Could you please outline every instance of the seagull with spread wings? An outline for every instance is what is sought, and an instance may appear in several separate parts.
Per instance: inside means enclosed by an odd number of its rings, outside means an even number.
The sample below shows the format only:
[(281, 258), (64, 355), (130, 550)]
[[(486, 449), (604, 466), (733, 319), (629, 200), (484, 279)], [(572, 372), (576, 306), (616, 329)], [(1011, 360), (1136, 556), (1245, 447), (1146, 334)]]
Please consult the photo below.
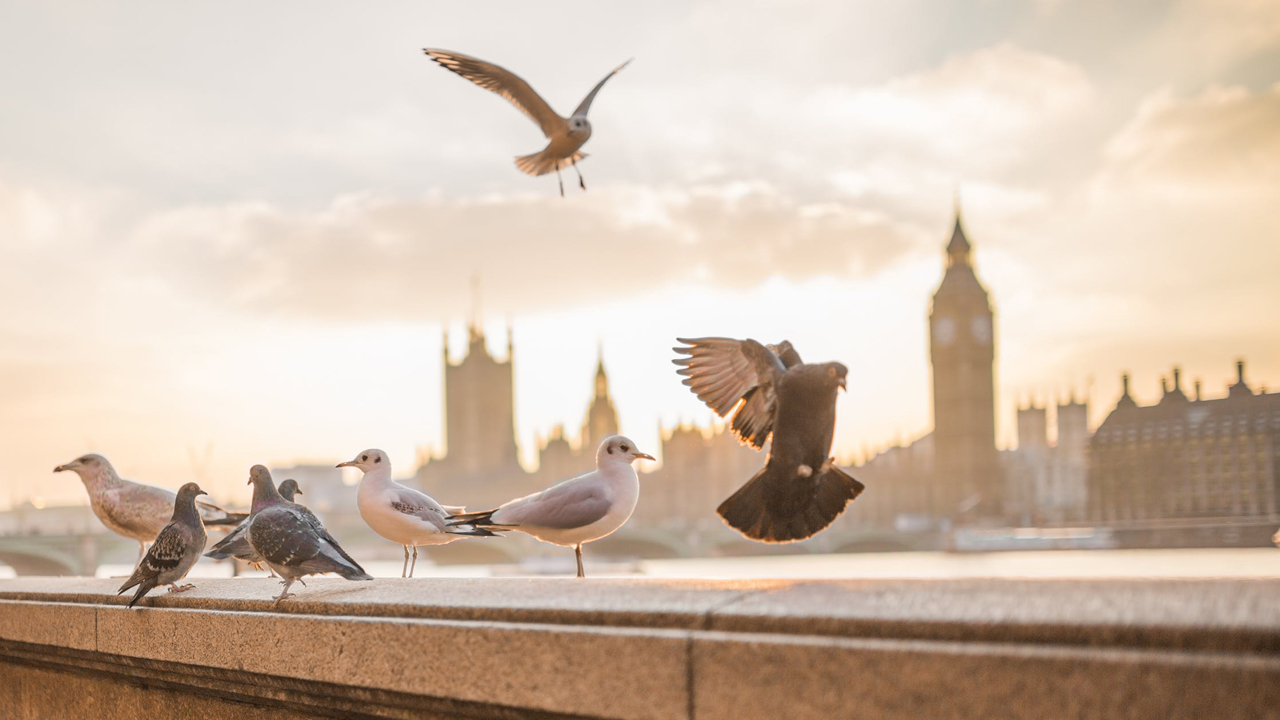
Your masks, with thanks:
[(443, 67), (474, 83), (503, 97), (537, 124), (550, 142), (541, 152), (515, 158), (515, 163), (520, 170), (530, 175), (539, 176), (555, 171), (560, 185), (560, 195), (564, 196), (563, 182), (560, 173), (561, 169), (572, 166), (578, 175), (580, 187), (585, 191), (586, 187), (577, 163), (588, 156), (579, 150), (591, 136), (593, 128), (586, 115), (596, 95), (607, 81), (629, 64), (630, 59), (605, 76), (590, 92), (568, 118), (561, 117), (525, 80), (502, 67), (464, 54), (425, 47), (424, 53)]
[(733, 413), (731, 429), (743, 443), (760, 450), (772, 434), (772, 443), (765, 466), (716, 510), (726, 523), (750, 539), (773, 544), (803, 540), (826, 528), (865, 487), (838, 467), (829, 455), (833, 441), (837, 392), (846, 387), (847, 368), (839, 363), (805, 364), (789, 342), (766, 346), (756, 341), (713, 337), (694, 339), (677, 339), (686, 346), (673, 348), (684, 356), (675, 360), (685, 384), (711, 409), (726, 419)]

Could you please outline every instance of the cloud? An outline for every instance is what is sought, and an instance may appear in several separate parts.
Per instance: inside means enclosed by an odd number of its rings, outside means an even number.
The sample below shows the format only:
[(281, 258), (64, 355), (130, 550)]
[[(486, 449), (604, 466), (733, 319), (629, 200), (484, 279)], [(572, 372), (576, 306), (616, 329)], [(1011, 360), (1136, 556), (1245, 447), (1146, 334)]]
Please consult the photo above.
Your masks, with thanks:
[(1134, 118), (1108, 143), (1105, 153), (1107, 164), (1101, 179), (1108, 186), (1133, 184), (1150, 192), (1180, 197), (1218, 195), (1235, 198), (1265, 196), (1274, 199), (1280, 187), (1280, 82), (1256, 94), (1243, 87), (1212, 86), (1193, 97), (1181, 98), (1166, 90), (1155, 94), (1142, 103)]

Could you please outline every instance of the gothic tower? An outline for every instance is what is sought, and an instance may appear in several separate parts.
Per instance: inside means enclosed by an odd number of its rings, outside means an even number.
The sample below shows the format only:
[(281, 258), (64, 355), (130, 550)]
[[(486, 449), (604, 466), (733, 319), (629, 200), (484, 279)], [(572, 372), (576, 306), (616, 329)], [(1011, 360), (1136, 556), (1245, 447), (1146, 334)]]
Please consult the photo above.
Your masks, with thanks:
[(594, 457), (594, 452), (604, 438), (619, 432), (618, 416), (611, 397), (601, 349), (599, 353), (597, 367), (595, 375), (593, 399), (589, 407), (582, 431), (582, 452), (590, 454)]
[(971, 256), (971, 246), (964, 231), (957, 202), (954, 231), (946, 250), (946, 268), (943, 280), (934, 295), (930, 317), (930, 344), (933, 373), (933, 398), (935, 465), (936, 476), (932, 495), (932, 513), (939, 517), (965, 517), (994, 516), (1001, 514), (1002, 481), (995, 442), (994, 317), (987, 291), (975, 274)]
[(446, 463), (451, 473), (463, 476), (474, 476), (507, 472), (518, 468), (518, 453), (515, 437), (512, 359), (513, 346), (509, 330), (507, 358), (500, 362), (488, 353), (484, 334), (474, 322), (468, 326), (469, 345), (466, 357), (458, 364), (452, 364), (449, 357), (447, 329), (444, 337)]

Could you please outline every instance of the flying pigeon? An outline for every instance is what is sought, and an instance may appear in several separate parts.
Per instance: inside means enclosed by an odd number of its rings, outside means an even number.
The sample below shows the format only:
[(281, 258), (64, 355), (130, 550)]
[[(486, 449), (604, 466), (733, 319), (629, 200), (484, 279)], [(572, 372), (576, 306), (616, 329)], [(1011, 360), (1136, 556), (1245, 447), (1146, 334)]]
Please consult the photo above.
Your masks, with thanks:
[(561, 197), (564, 191), (560, 170), (571, 165), (577, 174), (581, 188), (585, 191), (587, 187), (576, 164), (588, 156), (579, 150), (592, 135), (592, 127), (587, 117), (592, 101), (605, 83), (632, 61), (628, 60), (613, 70), (596, 85), (568, 118), (560, 117), (528, 83), (515, 74), (499, 66), (459, 53), (424, 47), (424, 53), (440, 65), (483, 88), (491, 91), (506, 99), (538, 125), (549, 141), (549, 145), (540, 152), (516, 158), (515, 163), (520, 170), (530, 175), (539, 176), (555, 171), (558, 178)]
[[(217, 560), (233, 558), (249, 563), (259, 570), (262, 559), (249, 544), (247, 533), (249, 519), (246, 518), (221, 540), (213, 546), (204, 556)], [(296, 496), (303, 494), (296, 480), (290, 478), (282, 482), (278, 489), (279, 494), (288, 502), (293, 502)]]
[(293, 595), (287, 591), (291, 585), (306, 575), (334, 572), (349, 580), (373, 580), (359, 564), (344, 551), (311, 511), (300, 505), (288, 502), (278, 492), (266, 467), (257, 464), (251, 468), (248, 484), (254, 484), (252, 511), (247, 537), (252, 548), (274, 572), (282, 578), (283, 590), (275, 599), (277, 603)]
[[(412, 577), (418, 554), (418, 545), (441, 545), (469, 536), (495, 536), (492, 532), (468, 526), (451, 527), (446, 520), (450, 515), (464, 512), (466, 508), (458, 506), (443, 506), (425, 493), (393, 481), (390, 460), (382, 450), (368, 449), (352, 460), (340, 463), (336, 467), (356, 467), (364, 473), (358, 487), (357, 502), (360, 515), (367, 525), (383, 538), (402, 545), (405, 558), (401, 577)], [(412, 547), (412, 565), (410, 565), (410, 547)]]
[[(137, 541), (140, 545), (139, 558), (167, 524), (172, 513), (176, 495), (172, 490), (120, 478), (113, 466), (105, 457), (97, 454), (87, 454), (68, 463), (54, 467), (54, 472), (73, 471), (80, 477), (88, 493), (93, 512), (108, 529), (117, 534)], [(209, 526), (234, 526), (246, 518), (248, 514), (229, 512), (208, 501), (197, 501), (197, 508), (204, 523)]]
[(195, 483), (187, 483), (181, 487), (176, 495), (170, 522), (159, 532), (151, 546), (132, 574), (120, 588), (117, 595), (136, 586), (138, 590), (128, 604), (130, 609), (151, 590), (159, 585), (168, 584), (170, 593), (182, 592), (195, 586), (188, 584), (178, 587), (177, 582), (184, 578), (203, 552), (207, 539), (205, 528), (196, 507), (196, 496), (207, 494)]
[(726, 523), (750, 539), (768, 543), (784, 543), (807, 539), (828, 526), (865, 487), (836, 466), (830, 454), (834, 431), (837, 391), (846, 387), (847, 368), (839, 363), (805, 364), (789, 342), (766, 346), (756, 341), (714, 338), (677, 339), (686, 345), (673, 349), (686, 357), (674, 360), (692, 391), (719, 416), (726, 418), (733, 412), (732, 430), (743, 443), (760, 450), (772, 433), (773, 439), (765, 467), (717, 508)]
[(653, 456), (639, 451), (630, 439), (615, 434), (603, 440), (596, 453), (597, 470), (559, 483), (541, 492), (510, 501), (493, 510), (456, 514), (449, 518), (453, 525), (471, 525), (479, 529), (512, 530), (524, 533), (544, 542), (574, 548), (577, 562), (577, 577), (585, 578), (582, 545), (606, 537), (622, 527), (634, 511), (639, 496), (639, 480), (632, 463), (638, 459), (654, 460)]

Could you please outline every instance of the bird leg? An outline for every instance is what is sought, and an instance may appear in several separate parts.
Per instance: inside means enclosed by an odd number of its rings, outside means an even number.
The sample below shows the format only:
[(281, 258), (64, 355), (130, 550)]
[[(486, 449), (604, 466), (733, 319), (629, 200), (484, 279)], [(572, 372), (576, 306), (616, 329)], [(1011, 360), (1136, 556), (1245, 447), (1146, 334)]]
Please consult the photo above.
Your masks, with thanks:
[(571, 163), (577, 174), (579, 181), (580, 186), (583, 191), (586, 191), (586, 188), (584, 180), (579, 170), (576, 165), (576, 161)]
[(402, 566), (402, 578), (408, 577), (408, 565), (410, 557), (409, 546), (407, 545), (402, 546), (404, 553), (404, 562)]
[(293, 581), (288, 579), (282, 579), (281, 583), (283, 586), (281, 593), (273, 601), (277, 603), (283, 600), (294, 596), (294, 594), (287, 592)]
[(416, 566), (416, 561), (418, 554), (417, 545), (413, 546), (412, 563), (410, 567), (409, 573), (409, 577), (412, 578), (414, 569)]
[(559, 164), (557, 162), (557, 169), (556, 169), (559, 186), (560, 194), (562, 198), (565, 196), (564, 192), (562, 176), (561, 176)]
[(298, 577), (297, 582), (301, 583), (304, 588), (307, 587), (307, 586), (304, 579)]
[(170, 585), (168, 592), (172, 594), (173, 593), (180, 593), (195, 587), (193, 584), (188, 583), (180, 586), (175, 583)]
[(583, 553), (581, 544), (579, 544), (574, 546), (577, 564), (577, 578), (585, 578), (585, 575), (583, 563)]

